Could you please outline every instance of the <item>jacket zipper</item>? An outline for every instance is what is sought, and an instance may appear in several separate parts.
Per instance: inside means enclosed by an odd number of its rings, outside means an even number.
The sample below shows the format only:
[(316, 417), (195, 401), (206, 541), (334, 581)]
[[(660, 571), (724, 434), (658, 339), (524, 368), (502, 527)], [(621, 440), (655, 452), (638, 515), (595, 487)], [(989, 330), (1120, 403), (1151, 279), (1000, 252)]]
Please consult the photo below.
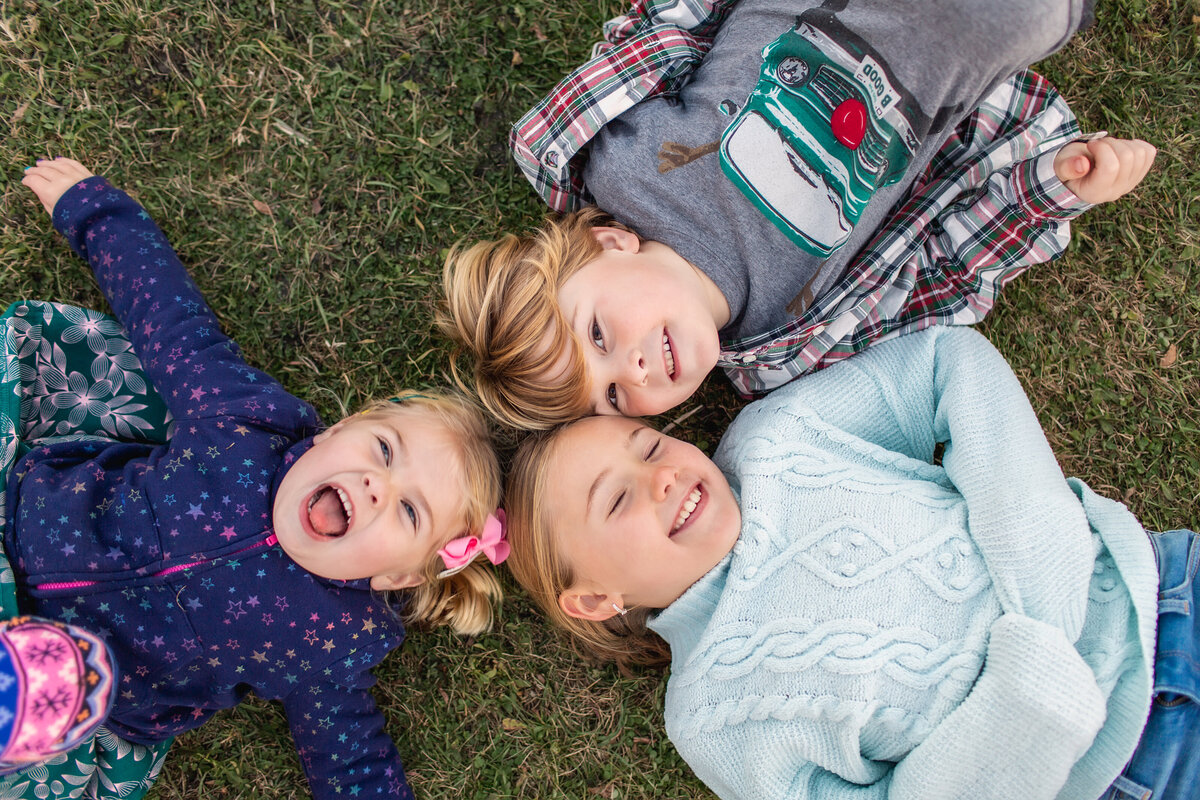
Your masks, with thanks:
[[(272, 546), (278, 542), (276, 534), (272, 533), (264, 539), (234, 552), (227, 556), (211, 559), (202, 559), (189, 563), (172, 566), (150, 575), (149, 578), (155, 578), (169, 575), (215, 561), (232, 558), (266, 546)], [(100, 581), (70, 581), (66, 582), (45, 583), (36, 585), (32, 588), (41, 591), (50, 591), (74, 589), (97, 585)]]

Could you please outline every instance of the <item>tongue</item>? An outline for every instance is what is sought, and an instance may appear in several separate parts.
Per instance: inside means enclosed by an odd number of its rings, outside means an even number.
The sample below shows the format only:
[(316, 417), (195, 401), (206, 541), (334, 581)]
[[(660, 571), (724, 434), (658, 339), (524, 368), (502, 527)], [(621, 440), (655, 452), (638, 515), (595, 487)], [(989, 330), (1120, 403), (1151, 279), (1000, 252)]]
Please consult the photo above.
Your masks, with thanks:
[(316, 501), (309, 510), (310, 521), (315, 531), (324, 535), (340, 535), (345, 533), (347, 528), (347, 521), (344, 508), (336, 491), (331, 488), (326, 488), (321, 490)]

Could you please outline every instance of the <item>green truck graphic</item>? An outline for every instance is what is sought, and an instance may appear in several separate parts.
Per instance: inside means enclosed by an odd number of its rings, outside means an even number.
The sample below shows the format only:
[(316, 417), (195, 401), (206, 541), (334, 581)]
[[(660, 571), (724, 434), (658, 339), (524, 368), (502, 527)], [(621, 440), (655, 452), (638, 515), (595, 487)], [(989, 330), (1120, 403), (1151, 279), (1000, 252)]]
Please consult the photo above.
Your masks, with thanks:
[(876, 189), (900, 180), (918, 147), (911, 120), (921, 117), (910, 94), (896, 83), (866, 45), (852, 35), (839, 32), (837, 41), (805, 19), (807, 14), (797, 18), (796, 26), (764, 49), (760, 78), (743, 109), (724, 132), (719, 152), (721, 167), (729, 179), (791, 240), (805, 250), (824, 258), (844, 244)]

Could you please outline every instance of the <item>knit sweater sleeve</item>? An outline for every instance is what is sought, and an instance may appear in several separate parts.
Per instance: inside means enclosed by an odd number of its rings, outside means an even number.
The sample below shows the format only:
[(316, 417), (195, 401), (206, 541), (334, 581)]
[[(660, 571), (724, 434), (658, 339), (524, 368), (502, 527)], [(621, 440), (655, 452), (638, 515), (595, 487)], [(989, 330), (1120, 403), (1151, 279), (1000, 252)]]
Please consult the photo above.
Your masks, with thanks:
[(800, 402), (816, 410), (823, 422), (889, 450), (931, 461), (936, 444), (943, 443), (942, 467), (967, 504), (970, 535), (982, 554), (1004, 611), (1025, 615), (1062, 629), (1070, 641), (1077, 639), (1083, 623), (1094, 558), (1089, 524), (1078, 499), (1069, 487), (1018, 380), (1001, 356), (981, 335), (968, 328), (938, 326), (875, 346), (838, 366), (775, 391), (768, 402)]
[[(1104, 720), (1104, 699), (1089, 668), (1060, 630), (1026, 617), (1010, 614), (997, 619), (992, 628), (985, 666), (968, 697), (931, 732), (926, 739), (895, 764), (869, 761), (860, 756), (857, 744), (863, 720), (854, 718), (826, 719), (806, 714), (736, 717), (739, 722), (715, 727), (672, 715), (669, 689), (667, 725), (673, 741), (700, 778), (724, 800), (917, 800), (951, 799), (985, 800), (1053, 798), (1065, 782), (1073, 765), (1086, 751)], [(827, 749), (831, 739), (841, 740), (842, 763), (819, 764), (807, 756), (815, 749)]]
[(301, 686), (283, 699), (290, 729), (313, 795), (316, 800), (330, 800), (337, 797), (384, 798), (413, 799), (396, 745), (384, 729), (385, 721), (369, 690), (374, 681), (370, 672), (360, 672), (357, 685), (349, 686), (328, 682)]
[(52, 221), (78, 255), (89, 263), (107, 300), (125, 329), (146, 373), (177, 420), (233, 416), (261, 423), (266, 415), (281, 425), (294, 421), (314, 425), (318, 422), (315, 411), (286, 392), (276, 380), (246, 364), (236, 344), (222, 332), (219, 322), (161, 230), (138, 203), (97, 175), (71, 187), (56, 203)]

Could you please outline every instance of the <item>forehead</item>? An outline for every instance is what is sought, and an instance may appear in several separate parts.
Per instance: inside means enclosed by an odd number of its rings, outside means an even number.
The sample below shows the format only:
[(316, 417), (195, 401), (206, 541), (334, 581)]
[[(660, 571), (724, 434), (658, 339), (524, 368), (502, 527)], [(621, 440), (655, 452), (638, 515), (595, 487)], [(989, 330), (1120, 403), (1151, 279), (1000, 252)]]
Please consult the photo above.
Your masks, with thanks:
[(586, 488), (607, 465), (627, 452), (638, 431), (650, 429), (639, 420), (620, 416), (590, 416), (573, 423), (557, 437), (551, 450), (547, 466), (548, 483), (561, 487), (583, 484)]

